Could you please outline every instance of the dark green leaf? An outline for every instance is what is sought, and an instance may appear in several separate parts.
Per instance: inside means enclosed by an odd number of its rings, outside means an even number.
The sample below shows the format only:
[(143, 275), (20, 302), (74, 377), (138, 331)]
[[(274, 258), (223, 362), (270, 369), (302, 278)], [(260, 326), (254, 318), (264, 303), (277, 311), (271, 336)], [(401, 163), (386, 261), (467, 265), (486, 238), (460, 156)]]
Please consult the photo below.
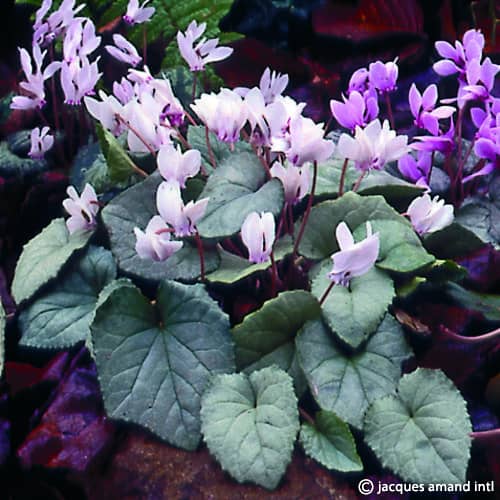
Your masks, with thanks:
[(457, 223), (454, 223), (440, 230), (429, 234), (424, 237), (424, 245), (427, 250), (438, 258), (443, 259), (451, 259), (464, 256), (484, 246), (485, 243), (472, 231)]
[(283, 371), (275, 367), (269, 367), (252, 373), (248, 377), (244, 374), (219, 375), (215, 377), (203, 395), (201, 415), (204, 440), (223, 468), (227, 471), (239, 482), (251, 481), (268, 489), (274, 489), (278, 484), (290, 460), (299, 425), (297, 405), (297, 399), (294, 393), (291, 378)]
[(500, 321), (500, 296), (498, 295), (480, 293), (468, 290), (455, 283), (449, 282), (447, 286), (446, 292), (455, 300), (461, 304), (465, 308), (480, 312), (488, 321)]
[(192, 450), (197, 447), (200, 439), (200, 401), (201, 395), (211, 375), (234, 371), (234, 356), (228, 318), (210, 297), (201, 285), (184, 285), (173, 282), (165, 281), (160, 284), (156, 304), (151, 304), (134, 285), (126, 284), (115, 288), (97, 308), (91, 330), (98, 373), (106, 411), (111, 417), (131, 421), (146, 427), (173, 445)]

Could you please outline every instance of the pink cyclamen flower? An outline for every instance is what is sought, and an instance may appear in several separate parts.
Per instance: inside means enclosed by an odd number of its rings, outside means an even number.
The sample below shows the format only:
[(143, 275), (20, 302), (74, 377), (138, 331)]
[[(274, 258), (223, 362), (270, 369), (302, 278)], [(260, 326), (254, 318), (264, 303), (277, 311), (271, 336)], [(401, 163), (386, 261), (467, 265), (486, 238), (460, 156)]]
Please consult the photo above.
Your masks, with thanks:
[(126, 23), (131, 25), (138, 24), (149, 21), (152, 16), (155, 12), (155, 7), (145, 7), (149, 0), (144, 1), (140, 7), (139, 4), (139, 0), (130, 0), (127, 9), (126, 14), (122, 17)]
[(408, 152), (407, 139), (407, 135), (401, 135), (397, 136), (395, 131), (390, 129), (388, 121), (386, 119), (381, 126), (379, 118), (369, 124), (363, 129), (357, 126), (354, 138), (346, 134), (342, 134), (339, 140), (337, 148), (337, 155), (355, 161), (355, 166), (360, 170), (367, 171), (371, 169), (381, 170), (386, 163), (397, 160)]
[(87, 56), (75, 58), (71, 63), (63, 62), (61, 66), (61, 86), (63, 90), (65, 98), (65, 103), (71, 105), (80, 105), (82, 100), (85, 96), (95, 94), (94, 89), (102, 73), (99, 73), (98, 66), (99, 57), (91, 63)]
[(432, 200), (429, 194), (426, 193), (420, 197), (413, 200), (406, 211), (416, 232), (421, 235), (439, 230), (451, 224), (454, 218), (452, 205), (445, 204), (444, 200), (440, 200), (437, 195)]
[(42, 71), (42, 67), (46, 53), (46, 51), (42, 52), (38, 45), (33, 45), (33, 61), (35, 64), (35, 71), (33, 72), (31, 58), (28, 52), (23, 48), (19, 49), (21, 65), (27, 81), (20, 82), (20, 87), (28, 94), (14, 97), (10, 106), (13, 109), (19, 109), (24, 110), (36, 108), (41, 108), (46, 104), (45, 95), (44, 82), (54, 74), (60, 67), (60, 62), (55, 62), (51, 63)]
[(351, 92), (355, 91), (361, 94), (369, 90), (370, 86), (369, 79), (369, 71), (365, 68), (359, 68), (358, 70), (354, 71), (350, 79), (348, 87), (348, 96)]
[(343, 95), (343, 102), (332, 100), (330, 102), (330, 108), (333, 116), (341, 126), (354, 131), (356, 126), (364, 127), (378, 116), (379, 109), (378, 104), (378, 99), (375, 91), (368, 91), (362, 94), (354, 90), (349, 93), (348, 98)]
[(396, 83), (398, 75), (397, 57), (396, 60), (385, 63), (378, 61), (369, 65), (369, 83), (379, 91), (383, 93), (390, 92), (396, 89)]
[[(258, 91), (259, 90), (265, 105), (271, 104), (279, 95), (280, 97), (288, 84), (289, 78), (287, 74), (281, 74), (270, 70), (267, 66), (260, 79)], [(233, 90), (243, 97), (246, 97), (251, 89), (244, 87), (238, 87)]]
[(50, 127), (46, 126), (41, 129), (39, 128), (34, 128), (31, 132), (31, 148), (28, 154), (32, 159), (43, 159), (45, 153), (51, 149), (54, 143), (54, 137), (49, 134)]
[(96, 37), (95, 27), (94, 23), (89, 19), (81, 18), (77, 18), (72, 20), (65, 34), (63, 46), (64, 61), (71, 62), (74, 58), (88, 56), (98, 48), (101, 42), (101, 37)]
[(416, 160), (414, 156), (409, 153), (401, 157), (398, 161), (398, 169), (405, 177), (419, 186), (428, 188), (429, 177), (432, 164), (432, 153), (428, 151), (418, 151)]
[(175, 148), (171, 145), (161, 146), (157, 158), (157, 163), (160, 173), (164, 179), (170, 183), (176, 183), (184, 189), (187, 178), (193, 177), (199, 172), (201, 164), (201, 155), (198, 150), (192, 149), (182, 153), (179, 147)]
[(272, 176), (280, 179), (284, 188), (285, 202), (289, 204), (295, 204), (303, 198), (309, 192), (311, 180), (311, 174), (309, 164), (300, 168), (299, 167), (289, 166), (286, 168), (280, 163), (276, 162), (270, 170)]
[(150, 259), (156, 261), (164, 261), (176, 252), (181, 249), (183, 245), (183, 241), (172, 241), (170, 234), (171, 230), (166, 224), (161, 217), (157, 215), (150, 220), (144, 232), (135, 226), (134, 231), (136, 238), (136, 242), (135, 249), (140, 258), (145, 259)]
[(119, 34), (113, 34), (113, 40), (115, 45), (106, 45), (105, 48), (110, 55), (116, 59), (120, 61), (133, 66), (137, 66), (142, 59), (134, 45), (127, 40), (126, 38)]
[(191, 71), (203, 71), (206, 64), (223, 60), (232, 55), (233, 49), (229, 47), (217, 47), (218, 43), (218, 38), (206, 40), (206, 38), (202, 38), (195, 46), (195, 42), (205, 31), (206, 27), (206, 23), (197, 24), (194, 19), (189, 25), (185, 33), (177, 32), (177, 40), (180, 53), (189, 66)]
[(224, 142), (233, 143), (239, 140), (240, 132), (247, 120), (248, 114), (247, 107), (241, 97), (235, 92), (229, 89), (224, 88), (217, 94), (204, 94), (194, 102), (191, 106), (193, 110), (209, 129), (217, 135), (218, 139)]
[(196, 224), (200, 218), (204, 215), (208, 202), (208, 198), (204, 198), (195, 202), (191, 201), (185, 205), (182, 199), (180, 189), (178, 183), (162, 182), (157, 191), (156, 201), (158, 211), (164, 221), (173, 227), (176, 236), (183, 237), (195, 234), (196, 230)]
[(287, 139), (288, 147), (283, 150), (288, 161), (298, 167), (303, 166), (306, 162), (323, 161), (327, 160), (333, 153), (335, 147), (333, 141), (324, 138), (323, 123), (317, 124), (309, 118), (299, 116), (290, 121), (289, 130), (289, 135)]
[(262, 263), (267, 261), (271, 254), (275, 238), (275, 222), (273, 214), (270, 212), (261, 213), (260, 215), (256, 212), (251, 212), (245, 219), (241, 228), (241, 237), (243, 242), (247, 248), (249, 253), (249, 261), (255, 263)]
[(370, 222), (366, 222), (366, 238), (355, 244), (351, 231), (345, 222), (341, 222), (336, 229), (336, 237), (340, 250), (332, 255), (333, 267), (327, 277), (336, 284), (347, 287), (352, 278), (361, 276), (369, 271), (373, 266), (378, 258), (379, 250), (379, 233), (372, 234), (372, 228)]
[(442, 106), (435, 108), (438, 97), (437, 85), (433, 84), (428, 86), (422, 95), (413, 82), (409, 92), (409, 102), (411, 111), (415, 119), (414, 123), (418, 127), (426, 129), (433, 135), (437, 136), (439, 133), (439, 124), (438, 120), (451, 117), (455, 111), (455, 108), (451, 106)]
[(87, 183), (80, 197), (73, 186), (69, 186), (67, 189), (68, 198), (63, 201), (63, 206), (70, 216), (66, 223), (69, 233), (72, 234), (79, 230), (89, 230), (95, 227), (96, 222), (95, 218), (99, 210), (99, 203), (94, 189), (91, 185)]

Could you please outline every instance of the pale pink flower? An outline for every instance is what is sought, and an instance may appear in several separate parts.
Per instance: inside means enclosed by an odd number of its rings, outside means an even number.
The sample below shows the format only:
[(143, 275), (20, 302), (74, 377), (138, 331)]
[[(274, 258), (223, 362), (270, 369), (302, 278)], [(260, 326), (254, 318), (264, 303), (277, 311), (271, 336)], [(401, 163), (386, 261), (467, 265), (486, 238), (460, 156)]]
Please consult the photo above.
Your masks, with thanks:
[(272, 176), (280, 179), (284, 188), (285, 202), (293, 205), (302, 199), (309, 192), (311, 180), (310, 166), (308, 165), (301, 167), (288, 166), (286, 169), (281, 163), (276, 162), (270, 170)]
[(158, 168), (163, 178), (170, 183), (176, 183), (184, 189), (187, 178), (193, 177), (199, 172), (201, 164), (201, 155), (198, 150), (192, 149), (182, 153), (179, 146), (175, 148), (171, 144), (160, 147), (157, 159)]
[(454, 218), (453, 209), (453, 205), (445, 204), (444, 200), (440, 199), (436, 196), (432, 199), (427, 193), (422, 196), (413, 200), (406, 211), (416, 232), (421, 235), (439, 230), (451, 224)]
[(332, 255), (333, 267), (331, 271), (328, 275), (329, 279), (338, 285), (344, 286), (348, 286), (352, 278), (361, 276), (369, 271), (373, 266), (378, 258), (379, 250), (379, 233), (372, 234), (372, 228), (370, 222), (366, 222), (366, 238), (355, 244), (351, 231), (345, 222), (341, 222), (336, 229), (336, 237), (340, 250)]
[(122, 17), (126, 23), (131, 25), (138, 24), (149, 21), (152, 16), (155, 12), (155, 7), (144, 7), (150, 0), (143, 1), (143, 5), (139, 6), (139, 0), (130, 0), (127, 9), (126, 14)]
[(251, 212), (245, 219), (241, 228), (241, 237), (243, 242), (247, 248), (249, 253), (249, 261), (255, 263), (261, 263), (265, 262), (269, 259), (275, 239), (275, 222), (273, 214), (270, 212), (261, 213), (260, 215), (256, 212)]
[(135, 226), (134, 231), (136, 238), (136, 242), (135, 249), (140, 258), (145, 259), (150, 259), (154, 261), (163, 261), (167, 259), (183, 247), (183, 241), (171, 241), (170, 229), (165, 223), (161, 217), (157, 215), (150, 220), (144, 232)]
[(67, 189), (68, 198), (63, 201), (63, 206), (70, 216), (66, 223), (69, 233), (72, 234), (79, 230), (89, 230), (94, 228), (96, 223), (96, 216), (99, 210), (99, 203), (93, 187), (87, 183), (80, 197), (73, 186), (69, 186)]
[(125, 63), (133, 66), (137, 66), (142, 59), (134, 45), (127, 40), (126, 38), (119, 34), (113, 34), (113, 40), (115, 45), (106, 45), (105, 48), (110, 55), (116, 59)]
[(31, 132), (31, 146), (30, 150), (28, 154), (32, 159), (43, 159), (45, 153), (51, 149), (54, 143), (54, 137), (49, 133), (50, 127), (46, 126), (41, 129), (39, 128), (34, 128)]

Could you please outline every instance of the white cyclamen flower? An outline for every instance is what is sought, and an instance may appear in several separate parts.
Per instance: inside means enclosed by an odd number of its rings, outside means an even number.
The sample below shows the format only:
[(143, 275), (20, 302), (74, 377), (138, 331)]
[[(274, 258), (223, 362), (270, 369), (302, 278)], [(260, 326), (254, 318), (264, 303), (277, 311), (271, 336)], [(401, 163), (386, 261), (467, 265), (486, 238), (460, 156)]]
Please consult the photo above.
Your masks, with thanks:
[(265, 262), (269, 259), (275, 239), (275, 222), (273, 214), (270, 212), (261, 213), (260, 215), (256, 212), (251, 212), (246, 218), (242, 225), (241, 232), (242, 240), (249, 252), (249, 261), (255, 263), (261, 263)]
[(413, 200), (408, 208), (407, 213), (416, 232), (421, 235), (428, 233), (437, 231), (451, 224), (454, 218), (453, 210), (453, 206), (445, 203), (443, 199), (439, 200), (437, 196), (432, 199), (429, 194), (426, 194)]
[(91, 185), (87, 183), (80, 197), (73, 186), (69, 186), (67, 189), (68, 198), (63, 201), (63, 206), (71, 217), (66, 222), (69, 233), (72, 234), (79, 230), (87, 230), (91, 229), (95, 226), (96, 222), (95, 218), (99, 209), (99, 205), (95, 191)]
[(192, 109), (205, 124), (209, 130), (215, 133), (219, 140), (230, 143), (236, 142), (239, 138), (240, 132), (246, 122), (248, 114), (246, 105), (240, 95), (229, 89), (224, 88), (217, 94), (204, 94), (191, 105)]
[(328, 275), (329, 279), (336, 284), (343, 286), (348, 286), (352, 278), (360, 276), (369, 271), (374, 265), (379, 253), (379, 233), (372, 234), (372, 228), (369, 222), (366, 223), (366, 238), (355, 244), (351, 231), (345, 222), (341, 222), (336, 229), (336, 237), (340, 250), (332, 255), (333, 267), (331, 271)]
[(205, 37), (195, 44), (195, 42), (205, 31), (206, 27), (206, 23), (197, 24), (194, 19), (189, 25), (185, 33), (177, 32), (177, 39), (179, 50), (182, 56), (188, 64), (191, 71), (203, 71), (207, 63), (220, 61), (232, 55), (233, 49), (229, 47), (217, 47), (218, 43), (218, 38), (206, 40)]
[(363, 129), (356, 125), (355, 138), (347, 134), (342, 134), (339, 140), (337, 148), (337, 156), (355, 161), (356, 168), (363, 171), (367, 171), (371, 169), (381, 170), (386, 163), (397, 160), (408, 152), (407, 139), (406, 135), (396, 136), (396, 132), (390, 129), (388, 121), (386, 119), (381, 126), (379, 119), (375, 119)]
[(171, 230), (165, 223), (161, 217), (157, 215), (150, 220), (144, 232), (135, 226), (134, 231), (136, 238), (136, 244), (135, 249), (140, 258), (145, 259), (151, 259), (155, 261), (164, 261), (183, 247), (183, 241), (172, 241), (170, 234)]
[(181, 195), (180, 189), (177, 183), (162, 182), (158, 188), (156, 200), (158, 211), (165, 222), (172, 226), (177, 236), (181, 237), (193, 235), (196, 231), (196, 222), (204, 215), (208, 202), (208, 198), (204, 198), (195, 202), (191, 201), (184, 205)]
[(41, 129), (38, 128), (34, 128), (31, 133), (31, 148), (28, 154), (32, 159), (42, 159), (45, 153), (51, 149), (54, 143), (54, 137), (49, 134), (50, 127), (46, 126)]
[(289, 204), (295, 204), (299, 201), (309, 192), (311, 180), (311, 174), (309, 164), (300, 168), (299, 167), (289, 166), (286, 168), (280, 163), (276, 162), (270, 170), (272, 176), (280, 179), (284, 188), (285, 202)]
[(160, 147), (157, 159), (158, 168), (163, 178), (170, 183), (176, 183), (184, 189), (187, 178), (193, 177), (199, 172), (201, 164), (201, 155), (198, 150), (192, 149), (182, 153), (179, 146), (175, 148), (171, 145), (165, 145)]

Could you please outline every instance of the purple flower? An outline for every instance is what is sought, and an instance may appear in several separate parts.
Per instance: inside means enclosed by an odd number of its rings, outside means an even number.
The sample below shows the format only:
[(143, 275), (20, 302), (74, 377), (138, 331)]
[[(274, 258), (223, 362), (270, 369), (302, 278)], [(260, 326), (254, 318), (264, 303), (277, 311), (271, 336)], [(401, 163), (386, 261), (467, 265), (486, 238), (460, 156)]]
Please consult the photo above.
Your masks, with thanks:
[(170, 145), (160, 146), (157, 158), (157, 163), (160, 173), (165, 180), (172, 184), (176, 183), (184, 189), (187, 178), (193, 177), (199, 172), (201, 164), (201, 155), (198, 150), (192, 149), (182, 153), (178, 146), (177, 149)]
[(444, 200), (440, 199), (436, 196), (431, 200), (430, 195), (426, 193), (420, 197), (413, 200), (406, 211), (416, 232), (421, 235), (439, 230), (451, 224), (454, 218), (452, 205), (445, 205)]
[(405, 177), (417, 185), (428, 188), (429, 175), (431, 170), (432, 163), (432, 153), (427, 151), (418, 151), (417, 155), (417, 159), (409, 153), (402, 157), (398, 161), (398, 169)]
[(126, 23), (131, 25), (138, 24), (149, 21), (152, 16), (155, 12), (155, 7), (145, 7), (149, 0), (144, 1), (142, 5), (139, 8), (139, 0), (130, 0), (127, 9), (126, 14), (122, 17)]
[(219, 140), (230, 143), (233, 143), (239, 140), (240, 132), (247, 120), (247, 108), (242, 98), (236, 93), (230, 89), (222, 88), (218, 94), (204, 94), (194, 102), (191, 106), (193, 110), (209, 129), (216, 134)]
[(384, 64), (380, 61), (378, 61), (369, 65), (369, 83), (381, 93), (390, 92), (396, 89), (396, 83), (398, 75), (397, 57), (395, 60)]
[(165, 223), (161, 217), (157, 215), (150, 220), (144, 232), (135, 226), (134, 231), (136, 238), (136, 244), (135, 249), (140, 258), (145, 259), (150, 259), (156, 261), (163, 261), (167, 259), (183, 247), (183, 241), (171, 241), (170, 229)]
[(446, 76), (458, 73), (463, 77), (468, 63), (475, 59), (480, 60), (482, 56), (482, 52), (485, 42), (484, 37), (478, 30), (468, 30), (463, 37), (463, 43), (456, 41), (454, 46), (445, 41), (439, 41), (434, 44), (437, 51), (444, 59), (434, 64), (433, 68), (435, 72), (442, 76)]
[(354, 91), (359, 92), (357, 93), (363, 94), (370, 89), (369, 72), (366, 68), (361, 68), (355, 71), (354, 71), (350, 79), (348, 87), (348, 94)]
[(106, 45), (105, 48), (110, 55), (116, 59), (125, 63), (133, 66), (137, 66), (142, 59), (134, 45), (127, 41), (122, 35), (118, 34), (114, 34), (113, 39), (115, 46), (110, 45)]
[(311, 174), (309, 164), (300, 168), (299, 167), (289, 166), (286, 169), (281, 163), (276, 162), (270, 170), (272, 176), (280, 179), (284, 188), (285, 202), (289, 204), (295, 204), (299, 201), (309, 192), (311, 180)]
[(182, 237), (192, 235), (196, 232), (196, 223), (205, 213), (208, 201), (208, 198), (204, 198), (195, 202), (191, 201), (185, 206), (182, 199), (180, 189), (178, 183), (162, 182), (157, 191), (156, 201), (158, 211), (164, 221), (172, 226), (175, 232), (176, 236)]
[(458, 104), (462, 108), (466, 101), (477, 100), (487, 101), (491, 99), (490, 93), (494, 85), (496, 75), (500, 70), (500, 66), (491, 62), (490, 58), (486, 58), (481, 65), (479, 59), (475, 59), (468, 63), (465, 71), (466, 85), (461, 85), (459, 89), (458, 98)]
[(179, 100), (175, 97), (169, 79), (155, 79), (151, 81), (150, 86), (154, 91), (155, 95), (155, 100), (160, 103), (162, 107), (160, 115), (160, 122), (168, 121), (168, 125), (176, 127), (182, 125), (185, 115), (184, 110)]
[(21, 65), (27, 81), (20, 82), (20, 87), (29, 95), (17, 96), (14, 97), (10, 106), (13, 109), (19, 109), (24, 110), (36, 108), (41, 108), (46, 104), (45, 97), (44, 81), (51, 77), (60, 67), (60, 62), (54, 62), (50, 64), (42, 71), (42, 67), (46, 53), (46, 51), (42, 52), (38, 45), (33, 45), (33, 61), (36, 67), (34, 73), (32, 67), (30, 54), (23, 48), (19, 48)]
[(79, 230), (89, 230), (94, 228), (96, 223), (95, 218), (99, 209), (99, 205), (96, 194), (93, 187), (87, 183), (80, 197), (73, 186), (69, 186), (67, 189), (68, 198), (63, 201), (63, 206), (70, 216), (66, 223), (69, 233), (72, 234)]
[(354, 138), (346, 134), (342, 134), (339, 140), (337, 148), (337, 155), (355, 161), (355, 166), (360, 170), (367, 171), (371, 169), (381, 170), (386, 163), (397, 160), (408, 152), (407, 139), (406, 135), (396, 136), (396, 132), (390, 129), (388, 121), (386, 119), (381, 126), (379, 118), (369, 124), (363, 129), (357, 126)]
[(177, 32), (177, 40), (180, 53), (189, 66), (191, 71), (203, 71), (206, 64), (213, 62), (220, 61), (232, 55), (233, 49), (229, 47), (217, 47), (218, 43), (218, 38), (206, 40), (204, 37), (195, 45), (195, 41), (205, 32), (206, 27), (206, 23), (197, 24), (197, 22), (193, 20), (189, 25), (185, 33)]
[(413, 138), (419, 142), (414, 142), (409, 146), (413, 149), (419, 151), (427, 151), (429, 152), (438, 151), (446, 155), (450, 154), (453, 150), (455, 146), (454, 140), (455, 130), (453, 122), (450, 118), (450, 127), (446, 133), (436, 136), (418, 136)]
[(340, 250), (332, 255), (333, 267), (327, 277), (336, 284), (347, 287), (352, 278), (361, 276), (369, 271), (373, 266), (378, 257), (379, 251), (379, 233), (372, 234), (372, 228), (370, 222), (366, 222), (366, 238), (355, 244), (351, 231), (345, 222), (341, 222), (336, 229), (336, 237)]
[(50, 127), (46, 126), (41, 129), (37, 128), (34, 128), (31, 133), (31, 146), (30, 150), (28, 154), (32, 159), (43, 159), (45, 153), (51, 149), (54, 143), (54, 137), (49, 134)]
[(427, 130), (433, 135), (439, 135), (439, 124), (438, 120), (448, 118), (455, 112), (455, 108), (451, 106), (442, 106), (435, 108), (438, 96), (437, 86), (433, 84), (427, 87), (421, 95), (413, 82), (409, 92), (409, 102), (411, 111), (415, 119), (415, 125), (419, 127)]
[(256, 212), (251, 212), (245, 219), (241, 228), (241, 234), (242, 240), (249, 252), (249, 261), (255, 263), (261, 263), (265, 262), (269, 259), (275, 239), (275, 222), (273, 214), (269, 212), (261, 213), (260, 215)]
[(339, 124), (344, 127), (354, 131), (357, 126), (363, 127), (376, 118), (379, 111), (377, 94), (373, 91), (367, 91), (363, 94), (354, 90), (349, 93), (348, 99), (343, 95), (343, 102), (332, 100), (330, 102), (330, 107), (332, 114)]
[(131, 101), (134, 98), (135, 94), (134, 88), (131, 82), (124, 77), (123, 77), (120, 82), (113, 82), (113, 93), (120, 103), (124, 105)]

